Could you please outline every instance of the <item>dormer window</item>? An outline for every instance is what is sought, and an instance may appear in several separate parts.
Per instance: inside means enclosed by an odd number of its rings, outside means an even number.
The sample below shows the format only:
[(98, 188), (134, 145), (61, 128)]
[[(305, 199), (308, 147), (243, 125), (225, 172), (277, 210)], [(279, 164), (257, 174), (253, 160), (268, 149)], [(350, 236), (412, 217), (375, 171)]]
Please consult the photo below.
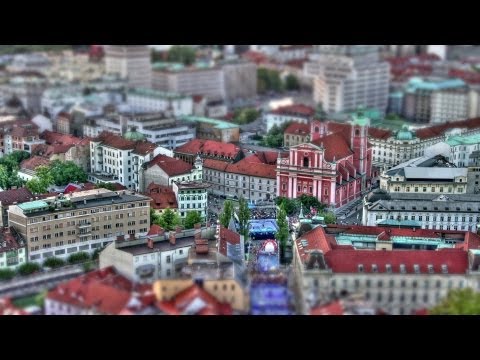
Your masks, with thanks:
[(373, 264), (372, 267), (372, 272), (374, 273), (378, 273), (378, 269), (376, 264)]
[(434, 272), (434, 268), (432, 264), (429, 264), (428, 266), (428, 270), (429, 274), (433, 274)]
[(358, 271), (359, 273), (363, 273), (364, 271), (364, 266), (361, 264), (359, 264), (358, 267)]
[(407, 273), (406, 272), (406, 266), (404, 264), (400, 264), (400, 272), (403, 274)]
[(391, 264), (386, 264), (386, 272), (390, 274), (391, 272), (392, 274), (392, 268)]
[(414, 264), (414, 270), (415, 274), (419, 274), (420, 272), (420, 268), (418, 264)]

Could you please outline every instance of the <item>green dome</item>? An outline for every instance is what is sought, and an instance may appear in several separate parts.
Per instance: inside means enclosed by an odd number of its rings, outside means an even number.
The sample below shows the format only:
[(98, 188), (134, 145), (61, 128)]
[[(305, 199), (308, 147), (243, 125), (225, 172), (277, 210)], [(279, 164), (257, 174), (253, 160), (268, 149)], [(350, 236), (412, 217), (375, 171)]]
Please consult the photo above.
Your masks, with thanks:
[(397, 136), (397, 140), (412, 140), (413, 138), (414, 137), (412, 132), (408, 130), (408, 128), (405, 124), (399, 132), (398, 130)]
[(145, 136), (141, 133), (136, 131), (129, 131), (124, 134), (124, 138), (128, 140), (135, 141), (141, 141), (145, 140)]

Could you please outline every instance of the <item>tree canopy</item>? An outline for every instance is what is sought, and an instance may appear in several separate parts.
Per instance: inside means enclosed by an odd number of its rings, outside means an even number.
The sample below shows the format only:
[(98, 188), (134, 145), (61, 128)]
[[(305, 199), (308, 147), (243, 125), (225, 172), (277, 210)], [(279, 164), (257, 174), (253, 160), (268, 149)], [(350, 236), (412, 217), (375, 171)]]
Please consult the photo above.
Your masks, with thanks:
[(448, 293), (447, 297), (443, 299), (440, 303), (428, 312), (432, 315), (480, 315), (480, 293), (475, 292), (472, 288), (466, 288), (464, 289), (460, 289), (452, 290)]
[(285, 208), (283, 204), (281, 204), (278, 211), (277, 216), (277, 225), (279, 229), (278, 230), (275, 236), (276, 240), (278, 241), (280, 245), (284, 252), (289, 236), (289, 228), (287, 218), (287, 214)]
[(261, 145), (269, 147), (277, 148), (282, 146), (284, 141), (284, 133), (286, 129), (293, 122), (286, 122), (280, 126), (274, 125), (273, 126), (268, 133), (261, 142)]
[(299, 90), (300, 88), (300, 83), (298, 79), (295, 75), (291, 74), (290, 74), (286, 76), (285, 81), (285, 88), (290, 91), (293, 90)]
[(67, 161), (63, 162), (58, 160), (56, 160), (51, 163), (49, 167), (54, 180), (55, 185), (59, 186), (63, 186), (73, 182), (82, 182), (82, 183), (87, 181), (87, 175), (85, 171), (80, 167), (71, 161)]
[(248, 237), (248, 223), (251, 217), (250, 208), (249, 210), (248, 203), (245, 198), (241, 197), (240, 196), (239, 203), (239, 210), (238, 214), (240, 229), (240, 234), (243, 235), (246, 240)]
[(233, 204), (230, 200), (226, 200), (224, 203), (224, 208), (222, 213), (220, 214), (219, 219), (220, 222), (223, 227), (227, 228), (229, 224), (231, 218), (233, 214), (234, 209), (233, 208)]
[(95, 186), (96, 189), (100, 189), (101, 188), (113, 191), (115, 191), (115, 185), (113, 183), (109, 183), (101, 182), (99, 184), (98, 182)]
[(37, 194), (42, 194), (47, 192), (49, 187), (54, 183), (54, 179), (51, 172), (49, 167), (41, 165), (43, 166), (38, 166), (35, 170), (35, 177), (28, 181), (27, 180), (26, 186), (32, 193)]
[(251, 108), (248, 108), (244, 109), (239, 109), (234, 111), (234, 122), (239, 125), (249, 124), (249, 123), (253, 122), (259, 118), (260, 114), (256, 109)]
[(0, 186), (3, 190), (7, 190), (13, 187), (19, 187), (23, 186), (25, 182), (18, 176), (18, 172), (20, 163), (24, 160), (29, 158), (30, 154), (25, 151), (15, 151), (10, 154), (4, 156), (0, 160)]
[(159, 217), (155, 219), (155, 224), (159, 225), (160, 226), (164, 229), (168, 231), (175, 230), (176, 226), (180, 224), (181, 222), (179, 215), (169, 208), (167, 208), (158, 216)]
[(170, 49), (168, 53), (168, 61), (173, 62), (180, 62), (187, 66), (193, 64), (196, 58), (196, 52), (194, 48), (190, 46), (179, 45), (175, 45), (170, 48)]
[(202, 218), (199, 211), (188, 211), (184, 222), (185, 229), (190, 229), (194, 228), (194, 225), (198, 223), (202, 223)]
[(278, 71), (264, 68), (259, 68), (257, 71), (257, 89), (259, 93), (264, 93), (270, 91), (278, 92), (282, 92), (284, 88), (284, 85), (280, 77), (280, 73)]

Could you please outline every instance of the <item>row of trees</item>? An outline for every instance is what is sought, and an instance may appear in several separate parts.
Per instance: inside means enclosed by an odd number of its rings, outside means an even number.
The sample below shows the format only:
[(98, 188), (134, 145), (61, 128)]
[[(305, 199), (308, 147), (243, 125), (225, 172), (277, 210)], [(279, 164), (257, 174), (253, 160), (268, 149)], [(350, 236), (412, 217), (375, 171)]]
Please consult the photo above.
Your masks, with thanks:
[[(155, 224), (160, 226), (164, 229), (168, 231), (175, 230), (177, 226), (182, 224), (182, 220), (178, 214), (169, 208), (165, 209), (161, 214), (156, 213), (154, 209), (151, 207), (150, 216), (151, 224)], [(190, 229), (194, 228), (194, 225), (198, 223), (202, 223), (203, 219), (198, 211), (188, 211), (185, 220), (183, 221), (183, 225), (185, 229)]]
[(32, 193), (37, 194), (45, 193), (51, 185), (64, 186), (74, 182), (87, 182), (87, 174), (83, 169), (71, 161), (67, 161), (63, 162), (59, 160), (55, 160), (47, 166), (40, 166), (35, 169), (36, 176), (27, 182), (26, 186)]
[(262, 94), (268, 92), (268, 91), (279, 92), (296, 90), (300, 89), (300, 84), (298, 78), (292, 74), (287, 75), (284, 80), (281, 79), (279, 71), (263, 68), (259, 68), (257, 71), (257, 87), (258, 93)]
[(298, 198), (294, 199), (290, 199), (282, 197), (278, 197), (276, 200), (277, 205), (284, 208), (288, 216), (293, 216), (300, 213), (300, 210), (303, 205), (304, 215), (309, 215), (312, 208), (316, 211), (317, 215), (325, 218), (325, 224), (332, 224), (336, 223), (336, 218), (334, 214), (330, 212), (326, 211), (326, 205), (322, 203), (315, 197), (303, 194)]

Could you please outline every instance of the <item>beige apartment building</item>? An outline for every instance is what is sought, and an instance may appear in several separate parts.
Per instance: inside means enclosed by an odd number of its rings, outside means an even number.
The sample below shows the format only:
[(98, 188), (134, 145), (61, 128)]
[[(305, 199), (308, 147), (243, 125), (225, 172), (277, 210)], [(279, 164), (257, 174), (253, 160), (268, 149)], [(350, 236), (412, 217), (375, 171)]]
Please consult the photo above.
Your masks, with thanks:
[(50, 257), (66, 258), (73, 253), (82, 252), (92, 252), (98, 248), (102, 248), (120, 236), (124, 236), (134, 239), (147, 234), (150, 227), (149, 207), (151, 199), (145, 196), (126, 191), (115, 192), (104, 189), (96, 189), (27, 202), (9, 207), (8, 214), (9, 226), (13, 227), (27, 242), (28, 250), (28, 261), (36, 261), (41, 262)]

